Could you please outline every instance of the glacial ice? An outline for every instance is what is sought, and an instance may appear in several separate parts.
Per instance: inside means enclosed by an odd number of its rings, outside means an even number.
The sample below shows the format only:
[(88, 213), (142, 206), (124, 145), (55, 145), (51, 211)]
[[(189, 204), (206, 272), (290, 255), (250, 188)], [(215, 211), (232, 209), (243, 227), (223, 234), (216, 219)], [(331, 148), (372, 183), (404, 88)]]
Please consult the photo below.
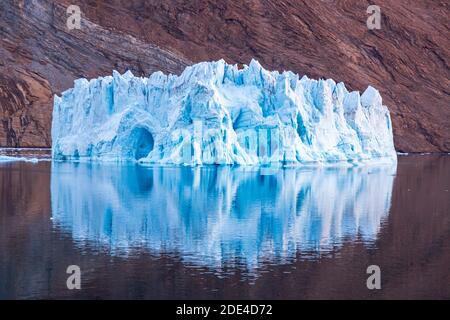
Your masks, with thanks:
[(75, 160), (138, 161), (142, 163), (198, 165), (205, 164), (272, 165), (347, 163), (384, 162), (391, 163), (396, 161), (390, 114), (377, 90), (369, 86), (361, 96), (357, 91), (349, 92), (343, 83), (336, 83), (332, 80), (313, 80), (290, 72), (266, 71), (255, 59), (242, 69), (221, 60), (216, 62), (202, 62), (186, 68), (180, 76), (155, 72), (148, 78), (136, 77), (129, 71), (122, 75), (114, 70), (113, 75), (92, 80), (82, 79), (75, 80), (74, 88), (64, 91), (61, 97), (55, 96), (52, 129), (52, 151), (54, 159)]

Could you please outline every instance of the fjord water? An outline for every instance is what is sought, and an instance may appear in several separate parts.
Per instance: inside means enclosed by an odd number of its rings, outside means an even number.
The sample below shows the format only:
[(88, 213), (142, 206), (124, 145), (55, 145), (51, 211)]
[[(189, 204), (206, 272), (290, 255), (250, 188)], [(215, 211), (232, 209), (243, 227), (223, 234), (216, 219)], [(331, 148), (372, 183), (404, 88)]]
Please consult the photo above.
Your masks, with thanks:
[[(396, 166), (374, 166), (351, 168), (312, 168), (275, 170), (239, 167), (152, 167), (91, 163), (49, 162), (11, 162), (0, 164), (0, 298), (148, 298), (159, 299), (208, 298), (255, 299), (306, 298), (449, 298), (450, 226), (450, 156), (401, 156)], [(369, 265), (379, 265), (382, 273), (382, 290), (371, 291), (366, 288), (366, 270)], [(79, 265), (82, 273), (82, 289), (70, 291), (66, 286), (68, 265)]]

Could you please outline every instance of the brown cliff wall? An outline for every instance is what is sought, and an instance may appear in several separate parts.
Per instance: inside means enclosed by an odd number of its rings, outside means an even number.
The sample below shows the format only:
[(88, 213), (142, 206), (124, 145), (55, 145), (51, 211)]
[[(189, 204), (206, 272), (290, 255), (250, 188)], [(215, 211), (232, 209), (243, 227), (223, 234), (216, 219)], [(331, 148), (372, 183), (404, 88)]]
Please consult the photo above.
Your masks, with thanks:
[[(1, 118), (0, 145), (23, 146), (49, 145), (52, 95), (70, 87), (75, 78), (109, 75), (112, 69), (131, 69), (135, 74), (144, 75), (160, 69), (166, 72), (180, 72), (188, 63), (223, 58), (230, 63), (248, 63), (252, 57), (258, 59), (265, 68), (282, 70), (286, 69), (315, 78), (330, 78), (345, 82), (352, 90), (363, 90), (370, 84), (379, 89), (392, 114), (396, 146), (399, 151), (414, 152), (450, 151), (450, 56), (449, 23), (450, 9), (446, 0), (438, 1), (379, 0), (375, 3), (381, 7), (382, 19), (381, 30), (368, 30), (366, 26), (368, 2), (357, 0), (274, 1), (262, 0), (230, 1), (195, 0), (120, 0), (98, 1), (94, 0), (28, 1), (3, 0), (0, 5), (0, 112)], [(65, 25), (67, 16), (64, 7), (70, 4), (79, 5), (83, 13), (82, 30), (68, 31)]]
[(25, 147), (45, 147), (51, 145), (50, 131), (53, 96), (73, 86), (73, 80), (82, 77), (91, 78), (111, 74), (113, 69), (123, 72), (129, 68), (136, 74), (146, 75), (157, 70), (178, 73), (191, 62), (147, 42), (141, 41), (130, 34), (121, 32), (114, 27), (107, 28), (84, 19), (80, 30), (68, 30), (66, 24), (67, 17), (66, 10), (67, 5), (60, 1), (27, 1), (1, 0), (0, 6), (0, 146)]

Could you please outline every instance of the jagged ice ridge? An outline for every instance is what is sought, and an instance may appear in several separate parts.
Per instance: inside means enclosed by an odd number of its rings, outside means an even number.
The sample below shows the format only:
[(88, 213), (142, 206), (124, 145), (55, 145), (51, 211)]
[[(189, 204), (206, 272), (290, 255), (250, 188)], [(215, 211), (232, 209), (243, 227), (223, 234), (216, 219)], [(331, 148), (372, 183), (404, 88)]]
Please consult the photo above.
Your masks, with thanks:
[(197, 165), (206, 164), (231, 164), (246, 165), (334, 163), (396, 162), (390, 114), (378, 91), (371, 86), (361, 95), (357, 91), (349, 92), (343, 83), (336, 84), (333, 80), (314, 80), (289, 72), (266, 71), (255, 59), (242, 69), (221, 60), (216, 62), (202, 62), (186, 68), (180, 76), (155, 72), (148, 78), (136, 77), (129, 71), (122, 75), (114, 70), (113, 75), (92, 80), (80, 79), (76, 80), (73, 88), (64, 92), (61, 97), (55, 96), (52, 127), (53, 155), (54, 159), (81, 160), (136, 161), (144, 163)]

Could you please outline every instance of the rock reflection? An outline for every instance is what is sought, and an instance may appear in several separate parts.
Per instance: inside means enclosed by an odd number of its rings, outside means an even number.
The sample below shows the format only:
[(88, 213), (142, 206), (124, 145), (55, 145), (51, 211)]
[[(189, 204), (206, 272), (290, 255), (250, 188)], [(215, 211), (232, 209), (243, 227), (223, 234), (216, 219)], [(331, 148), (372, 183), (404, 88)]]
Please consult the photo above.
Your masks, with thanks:
[(262, 262), (283, 263), (295, 259), (300, 254), (310, 255), (323, 254), (334, 248), (338, 248), (346, 241), (361, 241), (368, 245), (373, 244), (384, 218), (388, 215), (396, 166), (352, 168), (289, 169), (268, 173), (262, 169), (219, 167), (185, 168), (171, 168), (90, 164), (54, 163), (52, 167), (51, 188), (53, 222), (55, 226), (70, 234), (79, 245), (108, 251), (113, 255), (133, 255), (142, 250), (148, 250), (153, 253), (175, 254), (181, 256), (185, 262), (218, 270), (226, 266), (241, 266), (254, 271)]

